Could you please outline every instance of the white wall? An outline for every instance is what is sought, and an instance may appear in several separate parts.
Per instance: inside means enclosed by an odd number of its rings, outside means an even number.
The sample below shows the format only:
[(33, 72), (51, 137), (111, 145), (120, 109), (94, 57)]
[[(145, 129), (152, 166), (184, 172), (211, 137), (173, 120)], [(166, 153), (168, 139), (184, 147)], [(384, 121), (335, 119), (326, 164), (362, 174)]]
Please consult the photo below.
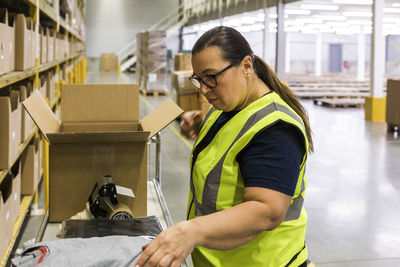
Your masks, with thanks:
[[(99, 57), (101, 53), (108, 53), (115, 52), (127, 43), (135, 38), (137, 32), (144, 30), (151, 26), (178, 7), (179, 0), (90, 0), (86, 0), (86, 56), (91, 57)], [(173, 46), (177, 46), (177, 41), (172, 41)]]

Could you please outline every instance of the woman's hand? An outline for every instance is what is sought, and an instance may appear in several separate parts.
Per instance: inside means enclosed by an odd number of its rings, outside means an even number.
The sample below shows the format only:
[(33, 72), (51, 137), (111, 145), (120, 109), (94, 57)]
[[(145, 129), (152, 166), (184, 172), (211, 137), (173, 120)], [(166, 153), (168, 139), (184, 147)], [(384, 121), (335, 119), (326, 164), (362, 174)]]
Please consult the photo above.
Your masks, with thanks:
[(180, 265), (192, 251), (196, 245), (196, 238), (190, 225), (190, 221), (183, 221), (165, 230), (155, 239), (143, 247), (144, 250), (135, 267), (140, 266), (144, 266), (146, 263), (146, 267), (163, 266), (179, 267)]
[(198, 110), (193, 110), (195, 111), (190, 111), (183, 114), (180, 125), (182, 135), (192, 140), (194, 140), (197, 138), (200, 128), (202, 120), (202, 112)]

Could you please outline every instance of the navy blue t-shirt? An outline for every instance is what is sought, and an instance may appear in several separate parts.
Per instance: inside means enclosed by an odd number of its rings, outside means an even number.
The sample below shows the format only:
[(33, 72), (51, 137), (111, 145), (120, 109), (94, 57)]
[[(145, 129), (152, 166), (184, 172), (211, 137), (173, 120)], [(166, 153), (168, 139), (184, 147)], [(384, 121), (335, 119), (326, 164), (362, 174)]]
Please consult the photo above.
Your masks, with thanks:
[[(257, 133), (245, 148), (237, 155), (236, 159), (239, 164), (240, 170), (244, 181), (245, 187), (260, 187), (275, 190), (293, 196), (295, 191), (301, 164), (305, 151), (304, 137), (301, 131), (295, 126), (279, 119), (278, 121)], [(233, 111), (222, 113), (199, 144), (198, 144), (193, 152), (193, 158), (192, 163), (194, 163), (198, 155), (212, 140), (223, 125), (236, 115), (239, 111)]]

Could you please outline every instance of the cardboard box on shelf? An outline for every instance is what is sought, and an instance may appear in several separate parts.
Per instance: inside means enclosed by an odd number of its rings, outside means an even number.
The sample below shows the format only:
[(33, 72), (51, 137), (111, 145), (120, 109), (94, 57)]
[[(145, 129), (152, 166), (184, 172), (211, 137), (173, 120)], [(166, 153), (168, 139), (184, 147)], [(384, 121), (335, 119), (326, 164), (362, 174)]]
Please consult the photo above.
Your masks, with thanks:
[(9, 12), (8, 14), (9, 34), (8, 54), (9, 67), (8, 71), (14, 71), (15, 69), (15, 24), (16, 14), (14, 13)]
[(388, 79), (387, 83), (386, 114), (386, 119), (387, 123), (397, 126), (400, 126), (400, 80), (396, 80)]
[(11, 203), (12, 208), (12, 222), (14, 223), (17, 218), (18, 218), (20, 211), (20, 207), (21, 187), (21, 166), (20, 161), (17, 161), (11, 169), (12, 179), (12, 196), (11, 194), (12, 200), (11, 198), (12, 204)]
[(37, 186), (39, 182), (39, 138), (34, 138), (31, 144), (28, 145), (21, 156), (21, 194), (26, 195), (30, 195), (36, 192)]
[(55, 41), (55, 36), (56, 34), (54, 30), (52, 29), (46, 28), (47, 34), (47, 62), (53, 62), (55, 59), (55, 47), (54, 49)]
[(64, 85), (61, 106), (61, 120), (59, 120), (47, 105), (39, 93), (35, 93), (28, 99), (24, 101), (23, 105), (50, 144), (49, 149), (49, 220), (53, 222), (64, 221), (83, 209), (98, 178), (107, 175), (112, 175), (116, 184), (132, 189), (136, 197), (132, 199), (121, 198), (121, 202), (125, 203), (132, 209), (134, 216), (147, 216), (147, 141), (183, 112), (172, 100), (168, 100), (153, 112), (139, 120), (139, 89), (137, 85), (103, 85), (89, 84), (87, 85)]
[(112, 53), (103, 53), (101, 54), (100, 63), (100, 70), (103, 71), (118, 71), (118, 66), (119, 68), (118, 61), (118, 57), (116, 54)]
[(36, 44), (35, 37), (35, 33), (33, 30), (33, 22), (31, 18), (27, 18), (22, 14), (17, 14), (15, 21), (15, 70), (22, 71), (30, 68), (34, 66), (35, 62), (34, 61), (35, 56), (32, 52), (35, 51)]
[(47, 43), (48, 33), (47, 28), (41, 27), (40, 28), (39, 32), (40, 36), (40, 64), (44, 64), (48, 62), (47, 57)]
[(0, 75), (14, 70), (14, 61), (15, 63), (14, 57), (15, 55), (14, 50), (14, 38), (15, 30), (13, 26), (13, 18), (8, 15), (8, 10), (4, 8), (0, 8)]
[(193, 85), (189, 79), (193, 73), (193, 71), (173, 71), (171, 74), (171, 88), (175, 89), (178, 93), (187, 91), (191, 92), (192, 91), (198, 91), (198, 88), (197, 88)]
[(19, 99), (20, 99), (20, 92), (16, 90), (10, 90), (10, 96), (4, 96), (0, 97), (0, 162), (0, 169), (9, 169), (11, 165), (17, 158), (19, 154), (19, 146), (21, 139), (21, 107)]
[[(22, 143), (26, 142), (30, 135), (34, 124), (28, 113), (23, 109), (21, 109), (21, 143)], [(20, 98), (21, 102), (22, 102), (30, 96), (32, 92), (32, 85), (30, 82), (25, 85), (22, 85), (18, 88), (20, 88)]]
[(183, 53), (176, 53), (174, 57), (174, 67), (175, 71), (188, 70), (192, 70), (191, 58), (191, 54)]
[(0, 235), (0, 255), (3, 255), (8, 246), (10, 239), (11, 241), (13, 224), (12, 217), (13, 213), (12, 212), (12, 174), (9, 172), (0, 184), (0, 230), (1, 228)]

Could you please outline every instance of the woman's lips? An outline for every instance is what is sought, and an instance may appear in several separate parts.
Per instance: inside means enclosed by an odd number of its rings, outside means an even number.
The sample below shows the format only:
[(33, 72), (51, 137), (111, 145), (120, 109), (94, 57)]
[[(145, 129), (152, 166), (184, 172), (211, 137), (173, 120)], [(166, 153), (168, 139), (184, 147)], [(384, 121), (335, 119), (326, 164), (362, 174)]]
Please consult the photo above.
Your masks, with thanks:
[(212, 104), (219, 98), (207, 98), (208, 102), (211, 104)]

